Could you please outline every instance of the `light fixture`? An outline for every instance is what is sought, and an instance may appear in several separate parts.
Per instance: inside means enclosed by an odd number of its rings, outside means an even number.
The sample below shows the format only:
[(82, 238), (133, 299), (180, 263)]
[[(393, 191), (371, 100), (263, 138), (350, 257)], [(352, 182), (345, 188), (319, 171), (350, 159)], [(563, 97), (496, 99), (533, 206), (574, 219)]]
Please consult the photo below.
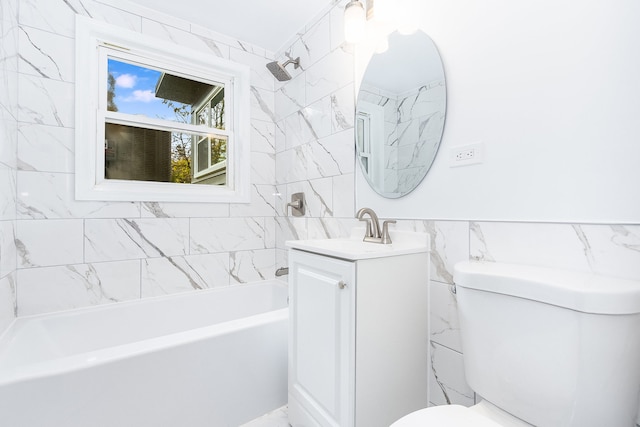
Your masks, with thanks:
[(352, 0), (345, 6), (344, 17), (344, 28), (345, 40), (349, 43), (355, 43), (359, 42), (364, 38), (366, 19), (365, 9), (361, 1), (357, 0)]

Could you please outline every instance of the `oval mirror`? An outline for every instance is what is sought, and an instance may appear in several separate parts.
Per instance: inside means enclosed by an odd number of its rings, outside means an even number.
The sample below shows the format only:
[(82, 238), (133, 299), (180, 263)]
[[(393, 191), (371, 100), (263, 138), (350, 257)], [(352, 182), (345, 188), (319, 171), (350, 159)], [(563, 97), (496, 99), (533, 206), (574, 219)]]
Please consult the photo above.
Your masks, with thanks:
[(389, 37), (389, 48), (386, 52), (373, 55), (365, 71), (357, 99), (355, 125), (357, 157), (364, 175), (370, 186), (379, 194), (388, 198), (399, 198), (411, 192), (425, 177), (435, 158), (444, 128), (446, 104), (446, 91), (443, 65), (435, 44), (426, 33), (420, 31), (406, 36), (394, 31)]

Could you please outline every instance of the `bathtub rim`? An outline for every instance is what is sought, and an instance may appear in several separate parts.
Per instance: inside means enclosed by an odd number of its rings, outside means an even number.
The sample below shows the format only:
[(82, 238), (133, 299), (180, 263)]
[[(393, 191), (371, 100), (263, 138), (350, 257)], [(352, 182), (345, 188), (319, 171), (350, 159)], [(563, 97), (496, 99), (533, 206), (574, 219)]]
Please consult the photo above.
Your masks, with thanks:
[[(168, 349), (245, 329), (250, 326), (273, 323), (288, 319), (289, 310), (287, 304), (282, 308), (192, 329), (172, 333), (137, 341), (41, 361), (5, 370), (0, 368), (0, 387), (7, 386), (19, 382), (49, 376), (62, 374), (113, 362), (130, 357), (140, 356), (161, 349)], [(4, 340), (9, 331), (19, 321), (24, 324), (26, 321), (72, 314), (80, 314), (97, 310), (106, 310), (125, 305), (136, 305), (158, 300), (199, 295), (203, 292), (210, 293), (239, 286), (263, 286), (270, 284), (287, 288), (287, 282), (274, 279), (195, 291), (190, 291), (121, 302), (96, 305), (33, 315), (16, 318), (0, 337), (0, 342)]]
[(193, 296), (228, 291), (240, 287), (248, 287), (268, 285), (270, 284), (283, 287), (288, 288), (288, 281), (277, 279), (267, 279), (263, 280), (196, 290), (189, 290), (168, 294), (145, 297), (121, 301), (116, 301), (52, 311), (41, 313), (18, 316), (0, 333), (0, 343), (3, 343), (5, 337), (14, 326), (15, 323), (22, 323), (31, 320), (36, 320), (40, 318), (56, 317), (88, 311), (99, 311), (111, 309), (117, 307), (133, 306), (149, 302), (166, 300), (176, 298), (186, 298)]

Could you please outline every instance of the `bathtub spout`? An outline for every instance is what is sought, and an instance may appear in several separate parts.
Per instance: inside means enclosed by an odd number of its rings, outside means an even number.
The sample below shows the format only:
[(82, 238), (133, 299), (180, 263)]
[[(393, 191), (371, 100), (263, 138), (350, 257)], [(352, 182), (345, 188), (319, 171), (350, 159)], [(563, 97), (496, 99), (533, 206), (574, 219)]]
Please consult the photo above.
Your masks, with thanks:
[(289, 271), (289, 268), (287, 267), (281, 267), (276, 270), (275, 275), (277, 277), (283, 276), (284, 275), (288, 275)]

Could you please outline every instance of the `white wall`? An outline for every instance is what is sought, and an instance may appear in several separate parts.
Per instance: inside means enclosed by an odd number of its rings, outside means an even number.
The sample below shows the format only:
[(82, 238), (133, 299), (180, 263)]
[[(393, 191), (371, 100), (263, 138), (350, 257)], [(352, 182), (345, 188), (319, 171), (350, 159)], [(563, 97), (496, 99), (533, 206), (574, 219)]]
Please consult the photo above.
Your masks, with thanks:
[[(432, 240), (430, 299), (431, 358), (430, 401), (434, 405), (456, 403), (471, 406), (477, 398), (465, 381), (455, 298), (449, 291), (455, 262), (471, 259), (537, 265), (633, 279), (640, 280), (640, 200), (637, 196), (640, 173), (636, 160), (640, 157), (640, 122), (636, 118), (640, 112), (640, 36), (640, 3), (629, 1), (576, 3), (567, 1), (513, 2), (502, 0), (479, 2), (461, 0), (419, 2), (421, 28), (433, 38), (443, 59), (447, 82), (448, 108), (442, 146), (433, 167), (419, 188), (407, 197), (393, 200), (379, 198), (369, 188), (356, 170), (356, 207), (371, 206), (383, 217), (416, 219), (400, 221), (396, 227), (430, 232)], [(450, 169), (448, 161), (450, 147), (481, 141), (486, 145), (485, 164)], [(356, 77), (362, 74), (368, 49), (363, 49), (356, 59)]]
[[(640, 223), (640, 198), (634, 197), (640, 177), (638, 136), (640, 132), (640, 54), (640, 3), (634, 0), (572, 2), (547, 0), (527, 3), (496, 0), (479, 2), (470, 0), (415, 2), (422, 29), (433, 39), (443, 59), (447, 83), (447, 117), (442, 144), (434, 165), (420, 187), (412, 194), (391, 204), (368, 190), (365, 182), (358, 178), (358, 205), (370, 205), (385, 216), (408, 218), (564, 222), (619, 223)], [(485, 143), (484, 164), (455, 168), (449, 167), (449, 154), (452, 147), (477, 142)], [(368, 53), (361, 48), (356, 60), (357, 74), (362, 72)]]

